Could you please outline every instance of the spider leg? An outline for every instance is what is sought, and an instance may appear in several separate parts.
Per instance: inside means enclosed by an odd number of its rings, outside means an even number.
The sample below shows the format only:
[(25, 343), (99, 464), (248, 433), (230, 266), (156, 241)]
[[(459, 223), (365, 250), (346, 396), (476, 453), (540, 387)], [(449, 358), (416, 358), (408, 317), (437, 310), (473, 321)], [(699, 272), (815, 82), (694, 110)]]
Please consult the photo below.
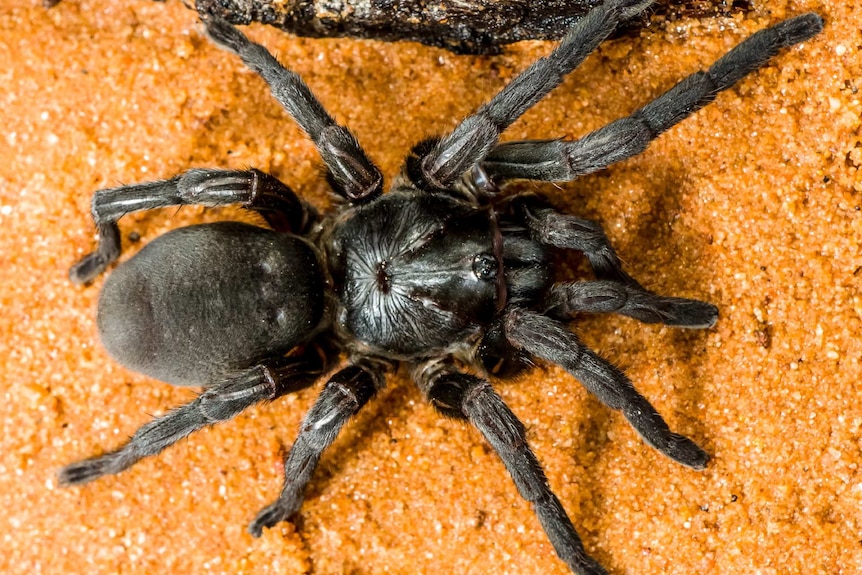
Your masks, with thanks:
[(347, 129), (334, 121), (298, 74), (282, 66), (273, 55), (262, 46), (249, 40), (244, 34), (226, 21), (211, 15), (202, 17), (208, 35), (219, 46), (238, 55), (246, 66), (261, 76), (270, 87), (273, 95), (316, 145), (328, 170), (334, 189), (352, 203), (368, 201), (381, 194), (383, 179), (379, 170), (366, 156), (355, 137)]
[(214, 207), (232, 203), (240, 203), (246, 208), (260, 212), (275, 229), (301, 233), (315, 216), (313, 209), (301, 202), (291, 189), (274, 177), (256, 169), (244, 170), (193, 169), (169, 179), (99, 190), (92, 197), (91, 212), (99, 234), (99, 242), (96, 250), (83, 258), (72, 267), (69, 274), (71, 281), (77, 284), (87, 283), (104, 271), (107, 266), (119, 257), (121, 249), (120, 233), (116, 223), (122, 216), (132, 212), (178, 205), (199, 205)]
[(594, 313), (615, 313), (631, 317), (644, 323), (660, 323), (671, 326), (702, 329), (712, 327), (717, 320), (718, 312), (714, 305), (698, 300), (658, 295), (627, 284), (611, 281), (588, 281), (554, 284), (549, 291), (545, 303), (555, 317), (569, 317), (579, 312)]
[(547, 57), (540, 59), (520, 74), (487, 103), (461, 122), (452, 132), (435, 143), (432, 149), (418, 151), (421, 156), (418, 170), (407, 167), (412, 179), (421, 186), (425, 183), (439, 189), (447, 189), (464, 173), (484, 158), (495, 146), (501, 133), (516, 120), (560, 84), (565, 76), (573, 70), (623, 21), (636, 15), (651, 4), (652, 0), (609, 0), (593, 9), (574, 25), (561, 42)]
[(541, 465), (527, 443), (524, 426), (486, 381), (475, 376), (459, 373), (445, 367), (434, 366), (429, 369), (417, 370), (416, 377), (417, 383), (431, 403), (446, 416), (469, 420), (484, 437), (500, 458), (513, 480), (521, 496), (531, 504), (538, 519), (559, 557), (576, 573), (584, 575), (603, 575), (607, 572), (585, 552), (582, 542), (560, 502), (551, 489)]
[(513, 199), (513, 205), (526, 223), (534, 239), (542, 244), (581, 251), (586, 255), (597, 277), (603, 281), (556, 284), (548, 294), (548, 307), (556, 315), (569, 316), (578, 312), (600, 313), (611, 312), (622, 314), (646, 323), (661, 323), (678, 327), (707, 328), (715, 324), (718, 316), (718, 309), (711, 304), (691, 299), (661, 296), (647, 290), (622, 270), (620, 261), (600, 225), (595, 222), (558, 212), (537, 196), (524, 194)]
[(544, 199), (532, 194), (522, 194), (513, 199), (512, 204), (527, 226), (533, 239), (542, 244), (559, 248), (579, 251), (586, 255), (597, 278), (621, 282), (646, 291), (638, 282), (622, 270), (621, 262), (599, 223), (556, 211)]
[(713, 64), (708, 70), (694, 73), (654, 100), (636, 111), (628, 117), (617, 120), (575, 141), (549, 140), (504, 143), (493, 148), (483, 160), (483, 167), (494, 180), (522, 178), (546, 181), (569, 181), (643, 152), (652, 140), (714, 99), (718, 93), (731, 87), (743, 77), (761, 67), (781, 49), (809, 39), (822, 30), (823, 20), (818, 14), (808, 13), (782, 22), (753, 34)]
[(697, 470), (704, 469), (709, 459), (708, 455), (690, 439), (672, 432), (655, 408), (636, 390), (629, 379), (617, 368), (586, 347), (576, 336), (557, 321), (537, 313), (521, 309), (515, 309), (508, 314), (506, 320), (506, 334), (513, 345), (531, 354), (561, 366), (577, 379), (602, 402), (613, 409), (620, 410), (634, 428), (647, 443), (679, 463)]
[(289, 358), (279, 358), (264, 362), (232, 378), (209, 387), (195, 399), (140, 427), (128, 442), (118, 449), (100, 456), (73, 463), (61, 469), (59, 473), (59, 484), (66, 486), (86, 483), (106, 475), (120, 473), (145, 457), (154, 455), (201, 428), (230, 419), (256, 403), (273, 399), (309, 386), (319, 377), (325, 368), (323, 360), (315, 350), (310, 349), (303, 356)]
[(343, 425), (365, 405), (368, 401), (384, 384), (383, 372), (379, 367), (366, 363), (359, 363), (347, 367), (335, 374), (328, 382), (301, 424), (300, 431), (284, 463), (284, 485), (279, 498), (259, 512), (248, 528), (248, 532), (255, 537), (261, 536), (264, 527), (268, 528), (288, 519), (298, 511), (302, 503), (305, 489), (317, 465), (322, 452), (333, 442)]

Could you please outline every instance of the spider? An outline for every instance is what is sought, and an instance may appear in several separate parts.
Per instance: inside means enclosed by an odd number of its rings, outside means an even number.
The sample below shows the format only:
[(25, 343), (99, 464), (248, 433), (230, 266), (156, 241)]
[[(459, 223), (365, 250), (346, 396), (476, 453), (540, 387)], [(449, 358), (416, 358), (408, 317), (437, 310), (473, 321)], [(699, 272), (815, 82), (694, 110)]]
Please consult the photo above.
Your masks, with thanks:
[[(615, 312), (643, 322), (690, 328), (711, 328), (719, 310), (707, 302), (653, 294), (625, 272), (599, 224), (557, 211), (536, 193), (506, 193), (510, 180), (568, 181), (642, 152), (649, 142), (763, 64), (780, 49), (811, 38), (822, 29), (823, 19), (811, 12), (753, 34), (704, 72), (696, 72), (634, 113), (573, 141), (543, 140), (497, 143), (502, 132), (553, 89), (620, 24), (649, 7), (650, 0), (608, 0), (577, 23), (547, 57), (538, 60), (447, 135), (424, 140), (413, 148), (387, 194), (382, 194), (383, 177), (351, 133), (333, 120), (299, 77), (233, 26), (213, 16), (201, 16), (209, 37), (265, 79), (277, 100), (313, 141), (325, 162), (329, 184), (342, 201), (331, 213), (319, 214), (274, 177), (257, 170), (192, 169), (171, 179), (99, 190), (92, 199), (92, 213), (99, 235), (97, 249), (71, 267), (70, 280), (84, 285), (103, 272), (120, 254), (119, 218), (133, 211), (188, 204), (211, 206), (236, 203), (262, 214), (272, 230), (233, 221), (183, 227), (157, 238), (108, 276), (100, 294), (97, 324), (107, 352), (125, 367), (171, 384), (204, 388), (195, 399), (144, 425), (119, 449), (63, 467), (60, 482), (71, 486), (120, 472), (207, 425), (227, 420), (251, 406), (309, 386), (332, 371), (284, 461), (284, 485), (279, 497), (256, 516), (247, 529), (254, 536), (298, 513), (306, 487), (321, 456), (343, 426), (384, 386), (386, 373), (405, 363), (424, 396), (443, 415), (471, 422), (497, 453), (524, 499), (530, 503), (557, 554), (575, 574), (600, 574), (606, 571), (590, 557), (525, 438), (525, 428), (490, 385), (489, 377), (511, 378), (530, 367), (536, 358), (561, 366), (607, 406), (621, 412), (647, 443), (681, 465), (704, 470), (710, 456), (690, 439), (674, 432), (622, 371), (586, 347), (566, 324), (575, 314)], [(576, 250), (585, 254), (597, 278), (592, 281), (553, 283), (553, 249)]]

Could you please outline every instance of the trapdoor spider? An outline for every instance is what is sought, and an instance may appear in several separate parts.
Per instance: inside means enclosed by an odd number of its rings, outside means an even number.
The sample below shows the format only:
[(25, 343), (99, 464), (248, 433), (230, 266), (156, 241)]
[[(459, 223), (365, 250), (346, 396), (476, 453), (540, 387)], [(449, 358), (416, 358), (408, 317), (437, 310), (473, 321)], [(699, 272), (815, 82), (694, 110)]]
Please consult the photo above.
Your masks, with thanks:
[[(424, 140), (413, 148), (388, 194), (382, 194), (383, 177), (348, 130), (335, 122), (299, 77), (225, 21), (204, 16), (207, 33), (216, 44), (232, 52), (268, 83), (274, 96), (314, 142), (323, 159), (331, 187), (345, 201), (331, 213), (320, 215), (277, 179), (257, 170), (193, 169), (171, 179), (98, 191), (92, 199), (92, 214), (99, 233), (98, 248), (71, 268), (71, 280), (84, 285), (104, 271), (120, 254), (119, 218), (133, 211), (188, 204), (211, 206), (236, 203), (261, 213), (273, 230), (232, 222), (184, 227), (160, 236), (111, 273), (101, 290), (98, 330), (108, 352), (126, 367), (172, 384), (204, 387), (198, 398), (144, 425), (120, 449), (66, 466), (60, 473), (62, 485), (75, 485), (121, 471), (207, 425), (229, 419), (250, 406), (311, 385), (346, 356), (346, 364), (332, 374), (305, 419), (284, 463), (284, 487), (278, 499), (259, 513), (248, 528), (254, 536), (297, 513), (317, 461), (345, 423), (383, 387), (386, 373), (401, 361), (409, 365), (419, 389), (442, 414), (471, 422), (498, 454), (525, 500), (530, 502), (557, 554), (574, 573), (606, 573), (588, 553), (525, 439), (525, 428), (487, 381), (491, 374), (507, 379), (530, 366), (534, 357), (563, 367), (609, 408), (620, 410), (645, 441), (670, 458), (693, 469), (703, 469), (710, 457), (691, 440), (674, 432), (620, 370), (584, 346), (565, 324), (575, 313), (620, 313), (644, 322), (705, 329), (717, 322), (717, 307), (701, 301), (655, 295), (625, 273), (599, 224), (559, 212), (536, 194), (505, 194), (504, 184), (514, 179), (568, 181), (642, 152), (651, 141), (785, 48), (819, 33), (823, 20), (813, 13), (783, 21), (748, 38), (705, 71), (693, 74), (639, 110), (575, 141), (547, 140), (498, 143), (499, 134), (553, 89), (622, 22), (648, 7), (649, 0), (608, 0), (577, 23), (550, 55), (537, 61), (447, 135)], [(596, 275), (596, 281), (552, 283), (551, 248), (583, 251)]]

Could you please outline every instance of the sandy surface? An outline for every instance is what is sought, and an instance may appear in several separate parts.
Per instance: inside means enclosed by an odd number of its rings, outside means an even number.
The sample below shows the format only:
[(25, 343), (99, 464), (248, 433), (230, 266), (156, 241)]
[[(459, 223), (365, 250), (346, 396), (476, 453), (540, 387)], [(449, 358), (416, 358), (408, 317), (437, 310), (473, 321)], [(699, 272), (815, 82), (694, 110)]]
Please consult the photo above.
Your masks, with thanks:
[[(296, 527), (285, 523), (256, 540), (245, 533), (245, 524), (280, 490), (280, 459), (320, 387), (251, 410), (234, 421), (209, 429), (118, 476), (79, 488), (60, 489), (55, 474), (62, 464), (115, 447), (150, 417), (192, 397), (192, 393), (130, 373), (108, 359), (97, 340), (94, 319), (99, 285), (77, 288), (66, 280), (68, 266), (95, 246), (88, 201), (97, 188), (173, 175), (192, 166), (255, 167), (272, 172), (322, 209), (329, 203), (317, 152), (271, 98), (261, 81), (203, 38), (195, 16), (178, 2), (70, 0), (47, 12), (34, 0), (0, 0), (0, 339), (2, 414), (0, 438), (0, 573), (511, 573), (566, 573), (531, 512), (476, 431), (437, 416), (407, 379), (399, 377), (350, 425), (323, 459)], [(693, 437), (715, 457), (703, 473), (685, 469), (645, 446), (621, 416), (603, 407), (560, 369), (544, 367), (522, 382), (496, 386), (528, 428), (529, 439), (591, 553), (613, 573), (848, 574), (862, 573), (862, 405), (859, 384), (862, 367), (862, 93), (862, 3), (858, 0), (779, 1), (744, 18), (681, 23), (602, 47), (550, 97), (507, 131), (505, 138), (576, 137), (627, 113), (725, 52), (744, 36), (780, 19), (816, 8), (828, 21), (822, 36), (785, 52), (633, 159), (571, 184), (535, 186), (567, 210), (602, 222), (632, 275), (658, 292), (706, 299), (720, 307), (720, 322), (707, 332), (680, 331), (617, 317), (586, 318), (576, 328), (586, 342), (619, 364), (674, 428)], [(422, 136), (449, 129), (552, 45), (538, 42), (516, 45), (497, 58), (461, 57), (416, 45), (296, 38), (254, 26), (247, 31), (302, 75), (336, 118), (351, 127), (390, 181), (410, 146)], [(182, 208), (137, 215), (122, 220), (124, 239), (135, 231), (145, 243), (168, 229), (193, 222), (255, 217), (229, 210)], [(573, 256), (561, 264), (563, 276), (579, 275), (583, 264)]]

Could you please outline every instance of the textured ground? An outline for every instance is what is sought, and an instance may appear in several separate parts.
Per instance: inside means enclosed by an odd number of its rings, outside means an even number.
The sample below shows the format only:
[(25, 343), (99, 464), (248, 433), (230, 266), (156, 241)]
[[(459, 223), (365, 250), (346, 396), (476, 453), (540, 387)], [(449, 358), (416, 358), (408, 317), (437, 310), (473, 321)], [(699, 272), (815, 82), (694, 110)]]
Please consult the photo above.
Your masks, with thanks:
[[(55, 470), (70, 461), (115, 447), (139, 425), (193, 394), (125, 371), (109, 360), (97, 341), (94, 322), (98, 286), (75, 288), (65, 279), (68, 266), (95, 245), (88, 205), (93, 189), (168, 176), (193, 166), (256, 167), (272, 172), (322, 208), (329, 202), (316, 151), (274, 102), (260, 80), (204, 38), (193, 14), (178, 2), (70, 0), (47, 12), (34, 0), (0, 0), (0, 393), (0, 573), (565, 573), (537, 522), (477, 432), (436, 416), (405, 377), (392, 377), (390, 386), (351, 424), (323, 459), (296, 528), (286, 523), (255, 541), (243, 528), (280, 489), (279, 463), (317, 389), (286, 397), (196, 436), (119, 476), (74, 489), (58, 489)], [(603, 407), (562, 371), (548, 366), (519, 383), (497, 387), (527, 426), (530, 440), (591, 553), (615, 574), (852, 574), (862, 572), (862, 411), (859, 384), (862, 367), (862, 94), (861, 0), (776, 1), (744, 18), (681, 23), (604, 46), (546, 100), (508, 130), (506, 138), (578, 136), (634, 109), (768, 23), (816, 8), (827, 20), (822, 36), (790, 50), (654, 143), (645, 154), (572, 184), (537, 186), (565, 209), (601, 221), (633, 276), (658, 292), (707, 299), (722, 311), (718, 326), (706, 332), (679, 331), (614, 317), (586, 318), (576, 326), (585, 341), (619, 364), (676, 429), (697, 439), (715, 458), (703, 473), (684, 469), (644, 445), (621, 416)], [(552, 45), (536, 42), (514, 46), (498, 58), (461, 57), (416, 45), (332, 40), (301, 40), (255, 26), (248, 31), (302, 75), (337, 119), (349, 125), (390, 180), (410, 146), (423, 135), (447, 130)], [(237, 211), (182, 208), (124, 218), (123, 238), (136, 231), (144, 243), (176, 225), (241, 216)], [(564, 276), (580, 274), (581, 264), (574, 256), (560, 265)]]

